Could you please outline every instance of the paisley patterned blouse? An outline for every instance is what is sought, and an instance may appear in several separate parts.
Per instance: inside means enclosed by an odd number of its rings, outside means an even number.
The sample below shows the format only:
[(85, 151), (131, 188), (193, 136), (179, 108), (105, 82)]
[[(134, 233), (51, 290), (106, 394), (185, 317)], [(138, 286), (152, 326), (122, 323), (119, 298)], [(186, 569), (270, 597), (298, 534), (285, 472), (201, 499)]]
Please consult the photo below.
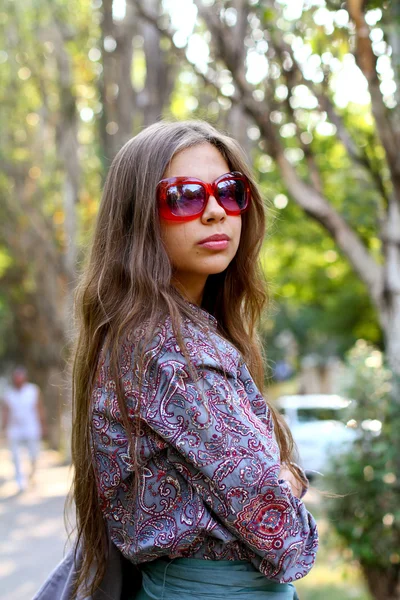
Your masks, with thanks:
[[(111, 377), (107, 352), (101, 355), (97, 379), (92, 396), (92, 447), (101, 507), (112, 541), (127, 558), (136, 563), (150, 561), (160, 556), (249, 561), (270, 580), (283, 583), (294, 581), (306, 575), (314, 563), (318, 542), (316, 523), (300, 499), (294, 497), (288, 483), (277, 478), (280, 470), (279, 453), (270, 413), (237, 349), (219, 335), (215, 318), (196, 306), (197, 311), (208, 318), (209, 328), (204, 328), (185, 318), (183, 333), (191, 361), (198, 375), (193, 378), (172, 330), (170, 318), (161, 323), (152, 342), (146, 350), (144, 375), (141, 384), (141, 430), (137, 450), (142, 458), (137, 494), (132, 493), (133, 468), (129, 453), (129, 442), (117, 403), (115, 382)], [(122, 346), (122, 357), (119, 367), (129, 417), (133, 416), (138, 397), (137, 373), (133, 359), (144, 330), (127, 336)]]

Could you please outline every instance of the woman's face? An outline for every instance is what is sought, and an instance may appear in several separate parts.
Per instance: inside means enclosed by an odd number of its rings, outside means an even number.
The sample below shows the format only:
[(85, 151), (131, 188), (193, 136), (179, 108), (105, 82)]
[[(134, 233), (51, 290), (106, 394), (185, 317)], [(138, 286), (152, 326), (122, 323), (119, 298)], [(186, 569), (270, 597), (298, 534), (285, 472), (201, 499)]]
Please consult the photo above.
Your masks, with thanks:
[[(236, 253), (239, 244), (241, 232), (241, 216), (227, 215), (224, 209), (218, 203), (214, 197), (210, 195), (203, 214), (194, 220), (183, 222), (177, 222), (161, 219), (161, 229), (162, 237), (166, 250), (174, 269), (174, 280), (190, 301), (200, 304), (208, 275), (220, 273), (226, 269)], [(167, 178), (184, 176), (197, 178), (205, 182), (211, 183), (220, 176), (230, 171), (228, 164), (216, 148), (212, 144), (205, 143), (184, 150), (175, 155), (163, 177)], [(224, 234), (228, 236), (228, 242), (220, 248), (210, 247), (201, 243), (205, 239), (216, 234)]]

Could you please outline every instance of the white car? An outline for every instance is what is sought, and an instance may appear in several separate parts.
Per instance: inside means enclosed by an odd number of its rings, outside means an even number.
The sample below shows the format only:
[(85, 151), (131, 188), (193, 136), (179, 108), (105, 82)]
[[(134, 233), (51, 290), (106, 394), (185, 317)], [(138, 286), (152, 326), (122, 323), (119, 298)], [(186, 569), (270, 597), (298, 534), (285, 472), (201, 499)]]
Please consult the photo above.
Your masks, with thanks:
[(346, 423), (346, 409), (353, 401), (338, 395), (324, 394), (309, 394), (305, 395), (289, 395), (279, 397), (276, 401), (277, 408), (284, 416), (288, 423), (299, 452), (299, 461), (309, 478), (319, 474), (323, 474), (327, 467), (330, 456), (342, 453), (357, 436), (357, 431), (350, 426), (352, 422)]

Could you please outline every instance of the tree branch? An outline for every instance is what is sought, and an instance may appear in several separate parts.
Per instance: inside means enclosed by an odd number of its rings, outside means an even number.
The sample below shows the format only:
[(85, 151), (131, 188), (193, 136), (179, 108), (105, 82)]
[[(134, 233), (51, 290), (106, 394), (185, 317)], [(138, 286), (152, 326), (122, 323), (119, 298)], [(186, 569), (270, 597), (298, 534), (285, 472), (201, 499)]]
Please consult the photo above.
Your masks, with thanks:
[[(261, 132), (269, 154), (275, 159), (280, 169), (289, 192), (306, 213), (323, 225), (349, 259), (355, 270), (368, 287), (375, 304), (379, 304), (382, 288), (382, 269), (373, 258), (357, 234), (319, 191), (302, 180), (285, 156), (283, 148), (277, 132), (270, 119), (271, 108), (255, 100), (253, 96), (254, 88), (246, 80), (244, 70), (237, 66), (229, 46), (228, 37), (231, 33), (220, 21), (219, 17), (211, 10), (204, 7), (199, 0), (194, 0), (213, 37), (217, 57), (230, 70), (237, 92), (232, 100), (241, 103), (245, 111), (257, 125)], [(140, 16), (150, 21), (159, 28), (158, 17), (148, 12), (139, 0), (135, 0)], [(215, 81), (200, 73), (205, 82), (214, 86), (220, 94), (220, 91)], [(173, 35), (172, 30), (162, 29), (163, 33), (172, 41)], [(185, 52), (177, 48), (176, 51), (187, 59)]]
[(398, 150), (400, 141), (396, 134), (396, 130), (389, 116), (388, 110), (383, 101), (383, 98), (379, 86), (379, 81), (376, 69), (376, 58), (373, 52), (372, 45), (369, 35), (370, 31), (363, 12), (364, 4), (363, 0), (347, 0), (347, 8), (349, 15), (355, 26), (356, 42), (356, 49), (355, 56), (357, 64), (367, 80), (371, 98), (372, 110), (381, 142), (384, 147), (397, 201), (400, 206), (400, 154)]
[(247, 81), (240, 71), (235, 68), (235, 64), (229, 53), (225, 57), (225, 52), (227, 48), (226, 37), (227, 33), (223, 25), (218, 25), (219, 17), (211, 10), (204, 7), (199, 0), (194, 0), (201, 14), (210, 30), (214, 39), (218, 59), (225, 63), (230, 70), (245, 109), (257, 125), (267, 146), (269, 154), (274, 158), (279, 167), (289, 192), (296, 202), (302, 207), (305, 212), (324, 226), (348, 258), (356, 271), (368, 287), (374, 302), (378, 307), (381, 296), (382, 286), (382, 269), (373, 258), (357, 234), (321, 193), (301, 179), (286, 157), (278, 134), (269, 117), (270, 110), (255, 100), (252, 93), (254, 89)]
[[(305, 78), (299, 64), (295, 58), (292, 48), (282, 40), (279, 43), (275, 38), (272, 43), (278, 55), (282, 56), (283, 51), (287, 52), (291, 59), (292, 63), (292, 68), (286, 74), (288, 80), (290, 73), (295, 73), (299, 80), (304, 85), (311, 91), (318, 101), (319, 106), (321, 110), (326, 112), (331, 123), (335, 125), (337, 130), (337, 134), (344, 146), (350, 158), (357, 164), (368, 171), (383, 199), (387, 208), (389, 200), (385, 186), (381, 175), (365, 152), (361, 151), (351, 136), (341, 116), (337, 113), (329, 97), (327, 89), (324, 94), (315, 89), (311, 82)], [(290, 85), (287, 86), (291, 89)], [(292, 78), (292, 84), (294, 83)]]
[[(160, 22), (159, 16), (145, 8), (143, 4), (142, 0), (131, 0), (134, 4), (140, 17), (157, 28), (162, 35), (171, 42), (171, 46), (178, 60), (186, 62), (192, 67), (196, 74), (196, 75), (200, 77), (206, 85), (218, 90), (220, 94), (220, 90), (214, 78), (208, 74), (203, 72), (194, 64), (188, 60), (185, 47), (179, 48), (173, 43), (173, 38), (175, 31), (168, 27), (163, 27)], [(239, 102), (240, 98), (238, 94), (235, 94), (229, 98), (234, 102)]]

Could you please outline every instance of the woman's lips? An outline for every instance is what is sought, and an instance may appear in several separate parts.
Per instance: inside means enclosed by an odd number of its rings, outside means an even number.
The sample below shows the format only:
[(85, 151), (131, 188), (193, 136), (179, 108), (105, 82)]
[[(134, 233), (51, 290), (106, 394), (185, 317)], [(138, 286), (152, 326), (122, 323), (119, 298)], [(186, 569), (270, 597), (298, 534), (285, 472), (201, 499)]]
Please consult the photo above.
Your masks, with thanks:
[(229, 241), (228, 239), (222, 239), (220, 240), (211, 240), (200, 243), (198, 244), (202, 247), (215, 250), (222, 250), (228, 247)]
[(199, 245), (205, 248), (216, 250), (223, 250), (228, 246), (230, 239), (228, 235), (221, 233), (217, 233), (213, 235), (206, 238), (199, 242)]

